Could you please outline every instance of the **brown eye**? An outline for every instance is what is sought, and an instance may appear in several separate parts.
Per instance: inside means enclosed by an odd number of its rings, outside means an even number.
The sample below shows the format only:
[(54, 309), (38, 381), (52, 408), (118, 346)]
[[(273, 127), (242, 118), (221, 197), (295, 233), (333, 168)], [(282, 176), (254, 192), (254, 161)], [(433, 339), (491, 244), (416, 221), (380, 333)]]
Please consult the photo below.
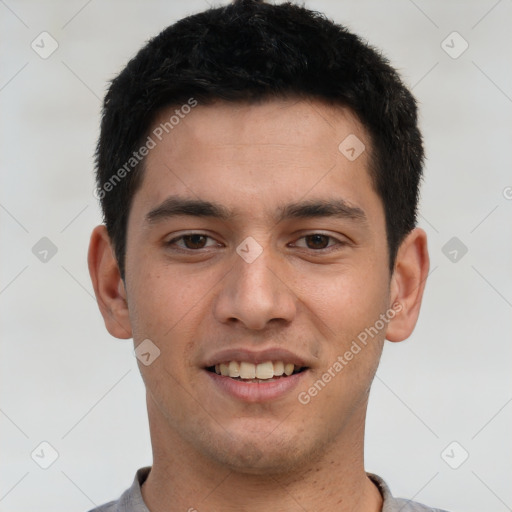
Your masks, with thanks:
[(189, 235), (185, 235), (182, 237), (185, 247), (189, 249), (200, 249), (205, 247), (208, 237), (204, 235), (196, 234)]
[(309, 249), (323, 249), (328, 247), (330, 238), (329, 236), (320, 234), (312, 234), (314, 235), (309, 235), (305, 237), (306, 244)]

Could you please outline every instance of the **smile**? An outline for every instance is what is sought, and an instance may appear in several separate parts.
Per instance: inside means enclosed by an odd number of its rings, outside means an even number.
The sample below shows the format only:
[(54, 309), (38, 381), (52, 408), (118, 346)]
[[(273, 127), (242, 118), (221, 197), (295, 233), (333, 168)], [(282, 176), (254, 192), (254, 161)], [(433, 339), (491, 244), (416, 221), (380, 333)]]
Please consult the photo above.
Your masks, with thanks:
[(270, 381), (275, 380), (284, 376), (288, 377), (294, 374), (299, 373), (305, 369), (305, 367), (298, 366), (292, 363), (286, 363), (282, 361), (268, 361), (257, 364), (244, 361), (229, 361), (206, 368), (210, 371), (219, 375), (247, 382), (253, 382)]
[(308, 373), (309, 368), (281, 361), (268, 361), (257, 363), (231, 360), (204, 368), (206, 375), (210, 377), (210, 381), (218, 391), (231, 397), (244, 402), (255, 403), (275, 400), (289, 396), (299, 383)]

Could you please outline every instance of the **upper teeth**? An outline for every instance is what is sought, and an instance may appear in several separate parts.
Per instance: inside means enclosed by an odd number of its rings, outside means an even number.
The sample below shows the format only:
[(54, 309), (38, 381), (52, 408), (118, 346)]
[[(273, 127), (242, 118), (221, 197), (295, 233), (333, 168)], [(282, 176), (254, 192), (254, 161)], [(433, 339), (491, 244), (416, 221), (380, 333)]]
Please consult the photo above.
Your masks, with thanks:
[(288, 376), (292, 374), (296, 368), (293, 363), (285, 363), (281, 361), (269, 361), (258, 364), (247, 362), (230, 361), (228, 362), (215, 365), (215, 372), (220, 375), (232, 377), (234, 378), (239, 377), (243, 379), (263, 379), (261, 380), (271, 379), (275, 376), (280, 376), (284, 374)]

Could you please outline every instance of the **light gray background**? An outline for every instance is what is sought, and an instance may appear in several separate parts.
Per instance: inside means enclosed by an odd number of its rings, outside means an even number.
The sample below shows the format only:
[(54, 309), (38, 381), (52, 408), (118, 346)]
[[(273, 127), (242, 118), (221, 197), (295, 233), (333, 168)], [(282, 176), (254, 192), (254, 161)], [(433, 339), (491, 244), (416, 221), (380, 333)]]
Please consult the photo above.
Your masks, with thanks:
[[(1, 67), (0, 86), (1, 122), (1, 163), (0, 204), (2, 253), (0, 275), (1, 338), (1, 384), (0, 425), (1, 436), (0, 511), (83, 511), (116, 497), (131, 484), (136, 468), (152, 463), (143, 388), (130, 342), (113, 339), (105, 330), (94, 299), (86, 265), (89, 233), (101, 218), (93, 192), (93, 152), (98, 133), (100, 105), (107, 83), (148, 38), (184, 15), (207, 8), (206, 1), (70, 1), (0, 0)], [(512, 172), (511, 0), (452, 1), (398, 0), (386, 1), (308, 0), (306, 6), (326, 13), (380, 47), (402, 74), (421, 104), (421, 120), (428, 156), (422, 197), (421, 226), (428, 231), (432, 265), (421, 317), (415, 333), (408, 342), (387, 345), (372, 393), (367, 430), (366, 468), (385, 477), (395, 494), (458, 512), (512, 510), (511, 376), (512, 246)], [(42, 31), (48, 31), (60, 46), (45, 60), (30, 47)], [(470, 46), (456, 60), (446, 53), (441, 43), (455, 30)], [(43, 237), (48, 237), (59, 251), (44, 264), (31, 249)], [(453, 263), (441, 250), (454, 235), (469, 249)], [(30, 457), (35, 448), (41, 462), (50, 456), (39, 443), (48, 441), (60, 456), (46, 471)], [(453, 441), (460, 443), (444, 455), (455, 466), (466, 450), (470, 457), (457, 469), (450, 468), (440, 454)], [(453, 54), (465, 43), (453, 35), (445, 43)]]

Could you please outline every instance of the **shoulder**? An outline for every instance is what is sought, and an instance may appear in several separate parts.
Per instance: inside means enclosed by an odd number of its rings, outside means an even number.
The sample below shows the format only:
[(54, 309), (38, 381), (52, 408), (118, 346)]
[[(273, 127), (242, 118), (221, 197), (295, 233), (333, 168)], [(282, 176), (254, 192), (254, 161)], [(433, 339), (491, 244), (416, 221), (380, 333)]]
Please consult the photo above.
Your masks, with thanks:
[(400, 498), (393, 497), (389, 488), (386, 483), (382, 478), (375, 474), (367, 473), (367, 474), (370, 479), (378, 488), (383, 498), (383, 503), (382, 512), (447, 512), (440, 509), (429, 507), (420, 503)]
[(109, 502), (91, 510), (87, 512), (122, 512), (119, 508), (119, 504), (120, 500), (115, 500), (110, 502)]
[[(393, 498), (393, 507), (389, 509), (389, 512), (399, 511), (404, 512), (448, 512), (441, 509), (433, 508), (414, 501), (398, 498)], [(388, 512), (384, 508), (382, 512)]]
[(149, 474), (151, 467), (145, 467), (138, 470), (131, 487), (124, 492), (118, 500), (114, 500), (90, 510), (89, 512), (149, 512), (143, 500), (141, 490), (141, 486)]

